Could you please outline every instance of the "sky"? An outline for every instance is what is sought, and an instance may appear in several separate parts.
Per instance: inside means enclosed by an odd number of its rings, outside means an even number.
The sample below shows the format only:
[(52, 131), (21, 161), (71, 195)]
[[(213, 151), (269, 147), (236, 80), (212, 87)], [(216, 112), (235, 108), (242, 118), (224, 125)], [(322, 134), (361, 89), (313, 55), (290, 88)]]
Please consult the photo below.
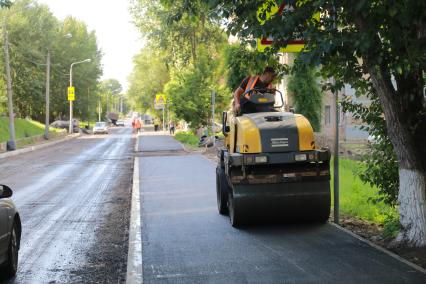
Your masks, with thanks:
[(140, 34), (137, 29), (131, 22), (132, 19), (128, 10), (129, 0), (38, 0), (39, 3), (47, 4), (54, 15), (61, 20), (70, 15), (86, 23), (90, 32), (94, 30), (96, 34), (98, 42), (98, 46), (103, 52), (103, 79), (113, 78), (119, 80), (123, 87), (123, 92), (127, 91), (128, 85), (127, 78), (130, 74), (133, 68), (133, 58), (143, 46), (143, 40), (140, 39)]

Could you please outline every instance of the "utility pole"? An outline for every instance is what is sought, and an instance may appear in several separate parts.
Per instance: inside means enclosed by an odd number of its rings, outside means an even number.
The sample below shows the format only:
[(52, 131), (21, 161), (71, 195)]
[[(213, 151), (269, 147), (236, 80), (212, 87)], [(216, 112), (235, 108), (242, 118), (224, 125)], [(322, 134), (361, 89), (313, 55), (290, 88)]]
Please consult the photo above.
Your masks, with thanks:
[(162, 109), (163, 115), (163, 133), (165, 130), (165, 108), (164, 104)]
[[(339, 210), (340, 210), (339, 189), (339, 115), (339, 91), (335, 90), (336, 81), (333, 77), (333, 85), (334, 95), (335, 103), (334, 101), (335, 115), (335, 136), (334, 143), (335, 141), (334, 148), (334, 187), (334, 223), (339, 224), (340, 215)], [(336, 21), (336, 10), (334, 4), (332, 8), (333, 10), (333, 28), (335, 29), (337, 28)]]
[(212, 118), (212, 133), (213, 145), (214, 148), (215, 144), (215, 130), (214, 132), (215, 124), (214, 116), (215, 112), (215, 98), (216, 94), (213, 90), (211, 93), (211, 102)]
[(90, 116), (90, 100), (89, 96), (90, 92), (90, 87), (88, 87), (87, 96), (87, 126), (89, 130)]
[(4, 19), (3, 26), (4, 49), (5, 63), (6, 78), (7, 86), (8, 105), (9, 117), (9, 135), (10, 139), (7, 143), (7, 149), (11, 151), (16, 150), (15, 135), (14, 119), (13, 104), (12, 81), (11, 76), (10, 65), (9, 52), (9, 48), (8, 33), (7, 33), (5, 20)]
[(102, 121), (101, 120), (101, 111), (102, 113), (101, 104), (101, 100), (99, 99), (98, 114), (98, 122)]
[(50, 119), (49, 121), (50, 95), (50, 63), (51, 65), (50, 58), (50, 49), (47, 49), (46, 69), (46, 84), (45, 107), (46, 107), (45, 114), (45, 128), (44, 137), (46, 140), (49, 139), (49, 125)]
[(106, 111), (107, 115), (108, 115), (110, 107), (109, 109), (109, 93), (107, 93), (107, 98), (106, 107)]

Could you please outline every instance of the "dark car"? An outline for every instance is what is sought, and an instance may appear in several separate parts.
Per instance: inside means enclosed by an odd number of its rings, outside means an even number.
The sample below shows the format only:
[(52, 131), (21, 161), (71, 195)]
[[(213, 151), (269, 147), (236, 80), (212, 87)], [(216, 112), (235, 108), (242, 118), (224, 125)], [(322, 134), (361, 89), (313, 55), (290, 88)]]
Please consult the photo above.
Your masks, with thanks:
[(0, 279), (7, 279), (15, 276), (18, 265), (18, 252), (20, 247), (21, 231), (21, 221), (16, 207), (10, 198), (12, 195), (12, 191), (8, 186), (0, 185)]

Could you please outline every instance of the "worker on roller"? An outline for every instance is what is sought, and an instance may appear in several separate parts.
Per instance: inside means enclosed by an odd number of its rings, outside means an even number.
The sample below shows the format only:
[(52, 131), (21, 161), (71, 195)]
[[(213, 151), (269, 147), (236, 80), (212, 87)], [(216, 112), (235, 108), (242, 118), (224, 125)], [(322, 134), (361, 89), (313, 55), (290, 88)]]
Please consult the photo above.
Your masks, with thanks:
[[(251, 76), (246, 77), (241, 83), (239, 87), (235, 90), (234, 95), (234, 101), (233, 105), (234, 111), (237, 114), (251, 113), (260, 112), (270, 111), (272, 105), (260, 105), (250, 102), (250, 97), (252, 93), (247, 91), (255, 89), (261, 92), (265, 92), (269, 89), (274, 89), (272, 82), (276, 77), (277, 75), (274, 69), (270, 66), (266, 67), (261, 75)], [(246, 94), (243, 97), (242, 94)]]

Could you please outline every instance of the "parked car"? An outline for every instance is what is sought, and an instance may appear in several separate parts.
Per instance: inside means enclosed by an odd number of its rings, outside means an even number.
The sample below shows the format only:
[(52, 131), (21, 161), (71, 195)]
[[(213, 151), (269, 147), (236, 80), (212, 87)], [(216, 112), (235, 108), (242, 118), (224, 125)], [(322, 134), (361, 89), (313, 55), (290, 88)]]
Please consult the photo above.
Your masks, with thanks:
[(18, 252), (20, 247), (21, 231), (21, 221), (16, 207), (10, 198), (13, 192), (8, 186), (0, 185), (0, 279), (7, 279), (15, 276), (18, 265)]
[(125, 127), (123, 126), (125, 126), (125, 122), (122, 120), (117, 120), (116, 125), (117, 126)]
[(108, 124), (105, 122), (96, 122), (95, 126), (93, 128), (93, 134), (100, 134), (98, 133), (104, 134), (108, 134), (109, 128), (108, 129)]
[[(51, 127), (57, 128), (64, 129), (68, 130), (69, 128), (69, 121), (67, 120), (57, 120), (50, 124)], [(80, 124), (78, 120), (77, 119), (73, 119), (73, 131), (74, 133), (78, 133), (80, 129)]]

